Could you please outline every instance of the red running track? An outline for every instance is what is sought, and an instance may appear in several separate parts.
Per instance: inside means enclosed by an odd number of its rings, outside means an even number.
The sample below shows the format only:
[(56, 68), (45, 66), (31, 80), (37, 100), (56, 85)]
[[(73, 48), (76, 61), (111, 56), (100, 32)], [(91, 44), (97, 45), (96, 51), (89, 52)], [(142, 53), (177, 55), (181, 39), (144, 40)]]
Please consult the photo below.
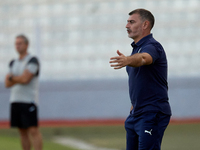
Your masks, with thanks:
[[(67, 127), (84, 126), (108, 126), (119, 125), (123, 125), (125, 120), (123, 119), (90, 119), (86, 120), (41, 120), (39, 123), (41, 128), (42, 127)], [(172, 118), (174, 119), (171, 119), (170, 124), (189, 124), (200, 123), (200, 118), (192, 118), (176, 119)], [(0, 128), (10, 128), (8, 119), (4, 121), (0, 121)]]

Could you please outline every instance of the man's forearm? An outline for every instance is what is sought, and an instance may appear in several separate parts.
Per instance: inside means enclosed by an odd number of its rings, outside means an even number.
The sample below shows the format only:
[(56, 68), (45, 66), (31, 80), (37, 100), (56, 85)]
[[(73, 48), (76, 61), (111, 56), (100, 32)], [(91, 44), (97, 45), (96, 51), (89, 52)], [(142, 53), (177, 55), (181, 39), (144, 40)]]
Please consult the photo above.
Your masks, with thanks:
[(127, 62), (128, 66), (135, 67), (139, 67), (143, 65), (144, 63), (142, 56), (142, 54), (133, 54), (135, 55), (127, 56)]
[(11, 81), (12, 81), (19, 84), (26, 84), (28, 82), (27, 78), (26, 78), (22, 76), (13, 76)]
[(114, 67), (114, 69), (121, 69), (123, 67), (128, 66), (135, 67), (139, 67), (143, 65), (150, 65), (153, 61), (153, 60), (150, 54), (146, 53), (137, 53), (133, 55), (129, 56), (126, 56), (120, 52), (119, 51), (118, 49), (117, 54), (120, 56), (112, 57), (110, 59), (111, 67)]
[(153, 63), (153, 59), (150, 54), (146, 53), (137, 53), (133, 55), (127, 57), (128, 65), (128, 66), (135, 67), (139, 67), (145, 65), (149, 65)]
[(31, 73), (27, 70), (25, 70), (22, 75), (18, 76), (12, 76), (11, 81), (12, 81), (19, 84), (28, 84), (34, 76), (35, 75)]

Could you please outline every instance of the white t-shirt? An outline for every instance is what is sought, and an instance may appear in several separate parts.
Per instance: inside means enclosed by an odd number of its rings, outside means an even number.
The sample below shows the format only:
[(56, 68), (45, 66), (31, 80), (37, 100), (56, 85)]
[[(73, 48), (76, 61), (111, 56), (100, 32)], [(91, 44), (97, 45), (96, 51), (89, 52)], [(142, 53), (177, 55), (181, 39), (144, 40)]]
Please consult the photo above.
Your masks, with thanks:
[(24, 70), (26, 70), (26, 69), (33, 74), (34, 74), (34, 76), (29, 83), (25, 84), (15, 84), (15, 85), (11, 87), (11, 92), (10, 101), (11, 103), (16, 102), (29, 103), (33, 103), (37, 104), (38, 102), (38, 86), (39, 68), (39, 63), (37, 58), (32, 56), (28, 54), (29, 55), (25, 56), (21, 61), (20, 59), (16, 59), (11, 61), (9, 66), (10, 68), (10, 73), (14, 75), (15, 76), (19, 76), (23, 74)]

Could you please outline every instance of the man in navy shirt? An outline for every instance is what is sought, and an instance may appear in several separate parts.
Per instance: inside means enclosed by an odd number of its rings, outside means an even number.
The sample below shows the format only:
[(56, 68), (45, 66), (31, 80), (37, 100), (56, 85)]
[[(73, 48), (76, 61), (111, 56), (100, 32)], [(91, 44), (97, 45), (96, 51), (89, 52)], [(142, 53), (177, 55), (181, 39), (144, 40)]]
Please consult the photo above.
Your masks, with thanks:
[(160, 150), (162, 138), (165, 130), (168, 125), (170, 120), (171, 112), (170, 106), (168, 100), (168, 93), (167, 70), (167, 61), (165, 52), (161, 44), (154, 39), (151, 33), (151, 29), (153, 28), (154, 24), (154, 17), (150, 11), (143, 9), (136, 9), (129, 13), (129, 17), (126, 26), (129, 38), (131, 38), (135, 41), (131, 44), (133, 48), (131, 56), (126, 56), (118, 50), (117, 53), (120, 56), (112, 57), (110, 61), (111, 65), (115, 69), (120, 69), (126, 66), (127, 71), (129, 78), (129, 92), (132, 105), (130, 113), (128, 117), (125, 122), (125, 126), (127, 134), (127, 143), (126, 150)]

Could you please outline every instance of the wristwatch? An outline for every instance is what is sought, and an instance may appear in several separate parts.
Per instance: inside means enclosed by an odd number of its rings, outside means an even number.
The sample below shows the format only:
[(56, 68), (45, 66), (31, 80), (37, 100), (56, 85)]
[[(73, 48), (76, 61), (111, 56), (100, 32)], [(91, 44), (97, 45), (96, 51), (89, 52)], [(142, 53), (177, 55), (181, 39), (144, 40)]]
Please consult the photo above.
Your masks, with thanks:
[(12, 81), (13, 75), (10, 75), (9, 80), (10, 81)]

